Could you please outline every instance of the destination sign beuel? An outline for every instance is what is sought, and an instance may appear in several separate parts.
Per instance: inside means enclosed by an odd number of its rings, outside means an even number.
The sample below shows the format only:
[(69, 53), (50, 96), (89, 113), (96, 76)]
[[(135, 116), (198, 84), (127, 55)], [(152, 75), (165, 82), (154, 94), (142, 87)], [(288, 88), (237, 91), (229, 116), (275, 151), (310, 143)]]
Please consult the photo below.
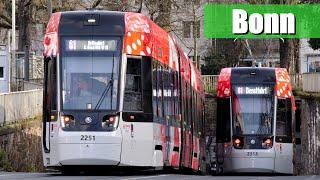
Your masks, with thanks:
[(116, 50), (117, 42), (116, 40), (66, 40), (66, 50), (69, 51), (86, 51), (90, 50), (99, 51), (114, 51)]
[(240, 94), (257, 95), (266, 95), (271, 93), (271, 92), (269, 87), (239, 87), (235, 88), (237, 89), (236, 93), (240, 95)]

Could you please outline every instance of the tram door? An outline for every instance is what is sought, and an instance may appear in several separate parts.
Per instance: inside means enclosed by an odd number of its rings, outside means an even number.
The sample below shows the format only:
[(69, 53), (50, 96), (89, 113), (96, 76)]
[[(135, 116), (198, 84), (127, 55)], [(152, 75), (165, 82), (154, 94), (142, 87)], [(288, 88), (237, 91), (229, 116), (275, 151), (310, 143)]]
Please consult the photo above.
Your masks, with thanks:
[(277, 101), (276, 127), (275, 146), (275, 171), (281, 173), (285, 173), (292, 174), (293, 172), (293, 153), (292, 132), (292, 122), (293, 114), (291, 100), (290, 98), (286, 98), (284, 99), (278, 98)]
[(43, 147), (45, 152), (48, 153), (50, 150), (50, 140), (53, 134), (54, 125), (56, 125), (56, 121), (57, 117), (56, 108), (57, 108), (56, 101), (56, 61), (58, 61), (54, 58), (55, 59), (46, 59), (45, 62), (45, 77), (44, 82), (45, 80), (44, 98), (44, 102), (43, 100), (44, 105), (43, 114), (44, 112), (43, 121)]
[(171, 72), (169, 68), (164, 67), (163, 72), (163, 99), (164, 109), (163, 107), (164, 113), (165, 132), (166, 136), (165, 137), (166, 147), (165, 151), (166, 155), (165, 154), (166, 159), (165, 164), (166, 162), (169, 166), (170, 157), (171, 145), (171, 126), (170, 128), (171, 122), (171, 104), (172, 100), (171, 95), (171, 89), (172, 83), (171, 85), (172, 78), (170, 75)]

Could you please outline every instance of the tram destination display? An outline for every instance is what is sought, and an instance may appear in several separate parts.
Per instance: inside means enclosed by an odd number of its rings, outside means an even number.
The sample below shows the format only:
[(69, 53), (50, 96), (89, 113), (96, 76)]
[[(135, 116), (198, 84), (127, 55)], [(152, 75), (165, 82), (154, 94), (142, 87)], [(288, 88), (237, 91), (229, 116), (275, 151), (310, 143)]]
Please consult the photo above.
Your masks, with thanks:
[(80, 39), (76, 40), (72, 39), (73, 40), (66, 40), (66, 50), (69, 51), (92, 51), (90, 50), (97, 51), (115, 51), (117, 46), (117, 40), (86, 40)]
[(270, 87), (266, 87), (262, 86), (258, 87), (246, 86), (239, 86), (235, 88), (236, 90), (236, 94), (241, 95), (268, 95), (272, 93), (272, 91)]

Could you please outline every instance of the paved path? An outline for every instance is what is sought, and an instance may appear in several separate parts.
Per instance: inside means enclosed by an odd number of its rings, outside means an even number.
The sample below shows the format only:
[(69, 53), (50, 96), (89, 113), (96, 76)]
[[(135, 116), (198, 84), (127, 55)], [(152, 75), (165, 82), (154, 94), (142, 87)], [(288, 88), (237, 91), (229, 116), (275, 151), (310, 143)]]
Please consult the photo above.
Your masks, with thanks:
[(242, 176), (236, 176), (238, 175), (230, 176), (204, 176), (192, 175), (170, 174), (144, 173), (141, 173), (141, 175), (134, 174), (128, 175), (122, 174), (124, 175), (110, 175), (106, 174), (96, 175), (88, 174), (74, 175), (66, 176), (59, 173), (24, 173), (4, 172), (0, 172), (0, 180), (13, 180), (17, 179), (17, 180), (21, 179), (31, 180), (35, 179), (36, 180), (62, 180), (66, 179), (75, 180), (100, 180), (104, 179), (125, 180), (173, 180), (177, 179), (182, 180), (187, 180), (191, 179), (200, 180), (204, 179), (205, 180), (246, 180), (320, 180), (320, 175), (315, 176)]

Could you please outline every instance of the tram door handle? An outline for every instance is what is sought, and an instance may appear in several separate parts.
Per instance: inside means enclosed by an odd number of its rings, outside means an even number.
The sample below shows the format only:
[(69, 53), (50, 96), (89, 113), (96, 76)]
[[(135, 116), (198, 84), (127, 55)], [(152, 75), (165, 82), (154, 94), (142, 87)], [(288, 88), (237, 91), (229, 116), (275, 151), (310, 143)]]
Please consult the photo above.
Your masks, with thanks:
[(131, 129), (130, 127), (131, 131), (131, 138), (135, 137), (134, 136), (133, 128), (133, 124), (131, 124)]

